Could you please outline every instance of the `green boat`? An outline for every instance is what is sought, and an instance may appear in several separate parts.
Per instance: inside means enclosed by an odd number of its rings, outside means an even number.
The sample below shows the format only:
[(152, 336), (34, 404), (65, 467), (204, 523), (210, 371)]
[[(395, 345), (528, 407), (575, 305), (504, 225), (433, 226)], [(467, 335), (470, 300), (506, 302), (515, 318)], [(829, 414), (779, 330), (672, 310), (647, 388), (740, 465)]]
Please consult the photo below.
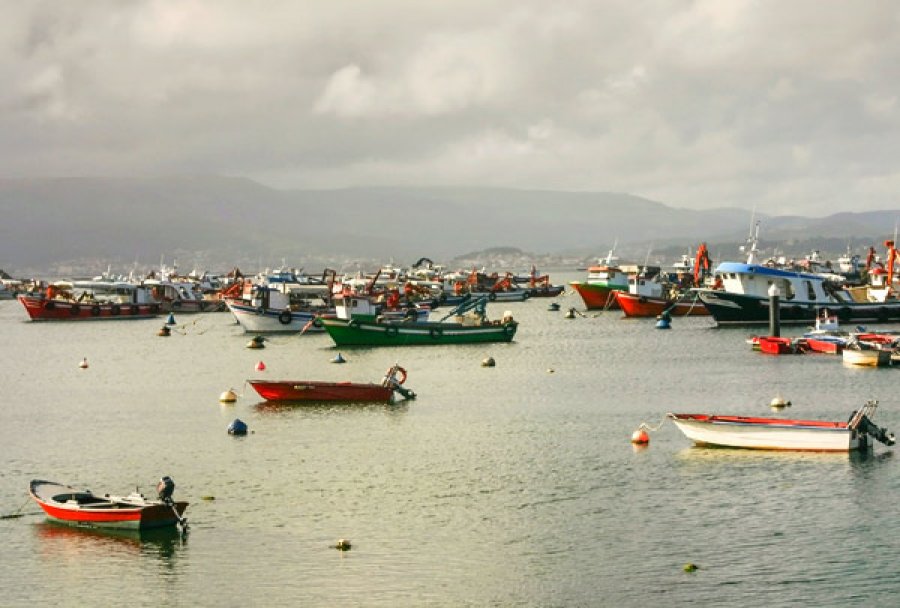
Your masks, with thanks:
[(490, 321), (486, 319), (485, 312), (487, 298), (478, 298), (464, 303), (454, 309), (438, 322), (418, 322), (411, 320), (391, 320), (363, 315), (347, 318), (320, 318), (315, 322), (325, 328), (337, 346), (393, 346), (459, 344), (511, 342), (519, 324), (508, 313), (501, 321)]

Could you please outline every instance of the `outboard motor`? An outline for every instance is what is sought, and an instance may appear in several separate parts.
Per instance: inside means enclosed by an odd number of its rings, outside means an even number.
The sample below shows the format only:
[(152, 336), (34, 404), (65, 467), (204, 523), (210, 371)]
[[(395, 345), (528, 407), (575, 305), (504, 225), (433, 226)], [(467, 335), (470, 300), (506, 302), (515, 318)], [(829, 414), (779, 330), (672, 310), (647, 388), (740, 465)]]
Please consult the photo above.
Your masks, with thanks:
[(877, 400), (870, 400), (858, 411), (853, 412), (847, 426), (859, 433), (861, 442), (866, 436), (870, 436), (876, 440), (886, 445), (891, 446), (895, 444), (895, 435), (883, 427), (879, 427), (871, 420), (870, 416), (873, 416), (878, 404)]
[(175, 487), (174, 481), (168, 476), (162, 477), (157, 486), (158, 498), (165, 503), (168, 504), (172, 501), (172, 497)]

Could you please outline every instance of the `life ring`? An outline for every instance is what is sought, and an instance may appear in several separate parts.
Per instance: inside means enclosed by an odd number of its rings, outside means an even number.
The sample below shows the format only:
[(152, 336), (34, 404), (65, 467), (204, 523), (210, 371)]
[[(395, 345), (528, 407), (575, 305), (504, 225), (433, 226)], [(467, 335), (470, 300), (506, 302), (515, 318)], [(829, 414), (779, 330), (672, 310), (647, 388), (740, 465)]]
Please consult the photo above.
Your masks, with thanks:
[(495, 301), (497, 298), (497, 296), (495, 292), (491, 292), (488, 297), (489, 300), (491, 301)]
[(407, 373), (405, 369), (401, 367), (397, 366), (396, 368), (389, 369), (388, 372), (389, 375), (393, 375), (393, 373), (399, 373), (400, 375), (399, 380), (395, 380), (397, 384), (402, 385), (404, 384), (407, 378)]
[(79, 305), (73, 303), (70, 307), (70, 314), (73, 316), (78, 316), (80, 311), (79, 310)]
[(121, 307), (117, 304), (114, 304), (111, 308), (111, 315), (115, 316), (119, 315), (121, 311)]
[(390, 325), (388, 325), (385, 329), (385, 331), (386, 335), (390, 337), (397, 336), (399, 332), (397, 327)]
[(443, 335), (443, 329), (438, 327), (432, 327), (429, 331), (430, 337), (433, 339), (440, 339)]
[(45, 307), (46, 310), (51, 310), (55, 309), (55, 304), (52, 300), (46, 302)]
[(292, 318), (291, 312), (288, 310), (284, 310), (278, 315), (278, 319), (281, 324), (286, 325), (290, 323)]
[(100, 315), (101, 311), (100, 306), (96, 304), (92, 306), (90, 311), (91, 315), (95, 317)]

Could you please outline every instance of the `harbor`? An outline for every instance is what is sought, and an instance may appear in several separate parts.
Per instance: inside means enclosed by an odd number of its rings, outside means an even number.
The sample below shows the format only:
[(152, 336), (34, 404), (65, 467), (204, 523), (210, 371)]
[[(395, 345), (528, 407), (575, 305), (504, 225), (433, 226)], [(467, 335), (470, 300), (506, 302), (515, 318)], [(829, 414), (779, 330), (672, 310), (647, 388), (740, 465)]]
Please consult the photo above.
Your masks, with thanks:
[[(623, 318), (622, 311), (585, 311), (579, 296), (570, 290), (556, 298), (487, 304), (489, 318), (511, 309), (520, 327), (511, 342), (339, 349), (324, 332), (269, 336), (262, 350), (247, 349), (248, 336), (229, 313), (177, 314), (170, 337), (156, 335), (162, 318), (106, 323), (34, 323), (16, 301), (0, 302), (3, 347), (4, 422), (0, 434), (7, 465), (0, 474), (2, 513), (22, 515), (0, 521), (6, 542), (1, 569), (24, 583), (6, 591), (6, 604), (17, 605), (88, 594), (97, 602), (137, 597), (137, 605), (192, 603), (196, 605), (289, 604), (420, 605), (641, 605), (650, 597), (664, 604), (809, 605), (838, 606), (862, 600), (876, 603), (900, 588), (891, 568), (892, 489), (900, 480), (891, 448), (878, 444), (872, 450), (839, 454), (696, 448), (665, 416), (672, 411), (711, 412), (721, 415), (840, 420), (872, 398), (879, 400), (878, 425), (900, 428), (900, 409), (894, 401), (896, 368), (842, 367), (832, 356), (764, 357), (747, 346), (748, 327), (717, 327), (709, 317), (675, 317), (669, 331), (659, 331), (653, 318)], [(191, 535), (112, 535), (49, 523), (24, 493), (32, 477), (50, 477), (83, 488), (152, 491), (161, 475), (178, 480), (177, 499), (187, 501)], [(417, 398), (390, 403), (301, 405), (264, 400), (245, 382), (252, 378), (371, 382), (400, 360)], [(628, 441), (640, 421), (661, 425), (645, 447)], [(225, 430), (238, 417), (250, 427), (247, 436), (231, 436)], [(768, 406), (777, 394), (793, 404), (778, 412)], [(583, 273), (552, 273), (558, 284), (579, 279)], [(233, 386), (236, 402), (219, 403), (219, 395)], [(347, 540), (353, 549), (335, 551), (336, 541)], [(570, 307), (585, 312), (567, 319)]]

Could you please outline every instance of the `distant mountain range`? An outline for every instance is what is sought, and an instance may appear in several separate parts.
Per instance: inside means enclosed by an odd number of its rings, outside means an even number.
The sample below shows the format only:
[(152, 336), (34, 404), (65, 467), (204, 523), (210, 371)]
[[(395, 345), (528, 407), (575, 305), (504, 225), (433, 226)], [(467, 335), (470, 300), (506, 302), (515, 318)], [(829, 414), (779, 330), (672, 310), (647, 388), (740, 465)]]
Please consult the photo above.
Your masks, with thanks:
[[(276, 190), (247, 179), (215, 176), (185, 176), (123, 179), (98, 178), (0, 179), (0, 266), (13, 274), (48, 272), (94, 272), (111, 264), (123, 273), (130, 266), (150, 267), (177, 259), (182, 270), (197, 267), (226, 270), (238, 264), (253, 269), (282, 264), (318, 269), (379, 260), (407, 264), (423, 256), (438, 261), (477, 257), (479, 251), (494, 247), (516, 248), (528, 255), (574, 259), (602, 256), (617, 242), (619, 255), (643, 259), (650, 247), (657, 255), (683, 253), (703, 240), (733, 259), (751, 227), (751, 209), (720, 208), (702, 211), (675, 208), (629, 194), (470, 188), (361, 188), (334, 190)], [(784, 251), (876, 246), (892, 233), (900, 211), (837, 214), (823, 218), (761, 216), (763, 241)]]

